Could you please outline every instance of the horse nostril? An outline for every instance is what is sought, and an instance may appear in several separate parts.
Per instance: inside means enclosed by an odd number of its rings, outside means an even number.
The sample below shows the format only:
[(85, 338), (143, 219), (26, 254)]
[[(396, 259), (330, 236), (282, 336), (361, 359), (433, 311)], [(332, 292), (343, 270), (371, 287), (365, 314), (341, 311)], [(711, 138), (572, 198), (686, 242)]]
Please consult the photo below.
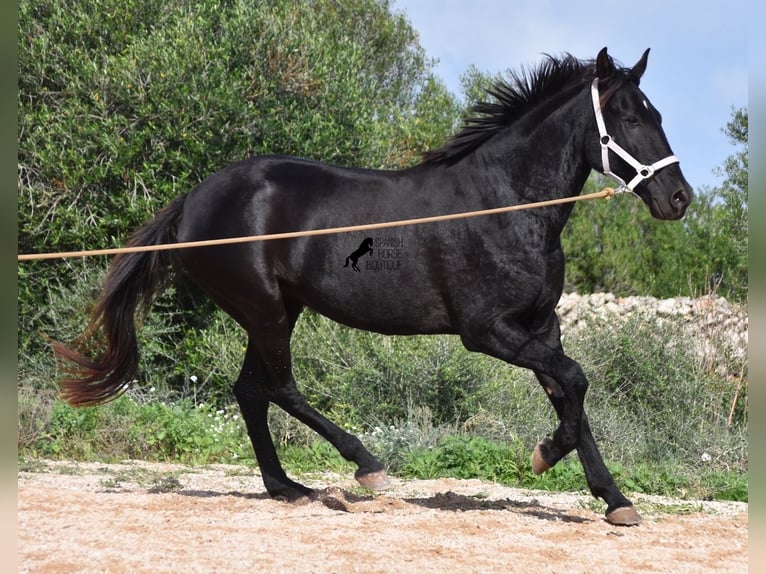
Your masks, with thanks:
[(675, 205), (679, 206), (683, 206), (689, 204), (688, 194), (683, 190), (678, 190), (672, 197), (672, 201)]

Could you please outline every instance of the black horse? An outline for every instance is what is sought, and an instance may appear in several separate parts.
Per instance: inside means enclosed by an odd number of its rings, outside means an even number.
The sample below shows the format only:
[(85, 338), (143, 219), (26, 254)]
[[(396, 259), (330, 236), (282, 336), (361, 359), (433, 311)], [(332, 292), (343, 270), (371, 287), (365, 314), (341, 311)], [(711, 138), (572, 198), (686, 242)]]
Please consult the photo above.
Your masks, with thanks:
[[(147, 306), (174, 263), (247, 331), (249, 340), (242, 370), (233, 386), (267, 489), (272, 496), (296, 500), (312, 491), (285, 476), (267, 426), (267, 412), (272, 402), (316, 431), (359, 467), (355, 478), (369, 488), (386, 486), (385, 470), (356, 437), (339, 428), (306, 403), (292, 376), (290, 335), (305, 306), (351, 327), (389, 334), (458, 334), (467, 348), (534, 371), (561, 421), (557, 429), (533, 450), (534, 472), (542, 473), (576, 448), (592, 494), (607, 501), (606, 520), (618, 524), (638, 524), (641, 518), (616, 485), (600, 455), (582, 404), (589, 383), (579, 365), (563, 352), (555, 307), (562, 291), (565, 264), (559, 236), (573, 208), (570, 204), (464, 220), (399, 228), (404, 265), (389, 273), (360, 273), (352, 283), (337, 262), (347, 255), (348, 236), (331, 235), (164, 252), (148, 252), (116, 256), (87, 330), (74, 350), (55, 343), (56, 352), (75, 364), (71, 378), (60, 382), (63, 398), (73, 405), (94, 405), (113, 399), (136, 377), (138, 352), (134, 316), (137, 305)], [(518, 73), (491, 88), (492, 101), (474, 106), (475, 116), (442, 148), (425, 154), (422, 163), (398, 172), (341, 168), (309, 160), (277, 156), (254, 157), (226, 167), (168, 205), (130, 239), (129, 245), (154, 245), (403, 219), (510, 205), (578, 195), (592, 169), (611, 174), (642, 199), (657, 219), (672, 220), (682, 218), (693, 195), (665, 138), (660, 115), (638, 87), (647, 63), (648, 49), (633, 68), (618, 67), (604, 48), (593, 61), (580, 61), (569, 55), (547, 58), (536, 68)], [(86, 356), (87, 339), (101, 329), (105, 337), (104, 353), (94, 361)]]
[(360, 270), (357, 264), (360, 257), (368, 253), (373, 254), (373, 239), (368, 237), (363, 240), (359, 247), (348, 256), (346, 257), (344, 267), (348, 267), (350, 261), (353, 270), (359, 272)]

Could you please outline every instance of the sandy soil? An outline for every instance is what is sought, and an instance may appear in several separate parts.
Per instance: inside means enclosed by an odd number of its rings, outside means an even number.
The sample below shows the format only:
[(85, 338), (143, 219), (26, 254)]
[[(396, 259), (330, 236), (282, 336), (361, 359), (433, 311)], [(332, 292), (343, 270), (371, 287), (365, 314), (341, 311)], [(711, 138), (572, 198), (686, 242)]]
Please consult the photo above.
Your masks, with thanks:
[(304, 482), (321, 491), (314, 501), (294, 504), (272, 500), (266, 494), (257, 475), (244, 467), (219, 465), (201, 468), (130, 461), (112, 465), (41, 461), (18, 472), (18, 538), (17, 571), (52, 574), (80, 572), (265, 572), (346, 573), (627, 572), (747, 572), (748, 517), (746, 504), (671, 500), (658, 497), (633, 497), (645, 521), (638, 527), (615, 527), (603, 521), (603, 507), (584, 494), (564, 494), (514, 489), (475, 480), (393, 481), (390, 490), (373, 495), (356, 487), (352, 477), (325, 475)]

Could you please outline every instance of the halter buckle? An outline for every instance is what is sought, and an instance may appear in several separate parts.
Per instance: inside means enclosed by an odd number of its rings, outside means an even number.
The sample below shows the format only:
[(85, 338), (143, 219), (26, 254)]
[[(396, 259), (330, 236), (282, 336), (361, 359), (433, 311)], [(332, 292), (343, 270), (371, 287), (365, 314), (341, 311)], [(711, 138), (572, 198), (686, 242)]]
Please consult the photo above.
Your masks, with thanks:
[(651, 177), (654, 175), (655, 171), (653, 167), (644, 165), (638, 170), (638, 173), (646, 179)]

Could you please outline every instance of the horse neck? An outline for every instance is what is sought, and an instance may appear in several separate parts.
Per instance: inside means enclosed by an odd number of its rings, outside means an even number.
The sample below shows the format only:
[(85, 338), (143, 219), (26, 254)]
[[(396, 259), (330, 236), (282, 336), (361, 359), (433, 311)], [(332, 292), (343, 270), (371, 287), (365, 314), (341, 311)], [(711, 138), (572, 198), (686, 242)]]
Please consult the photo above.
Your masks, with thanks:
[(560, 106), (543, 117), (539, 111), (532, 110), (524, 117), (499, 133), (476, 151), (477, 165), (489, 166), (502, 176), (493, 180), (498, 182), (495, 192), (499, 195), (499, 200), (507, 203), (539, 201), (579, 195), (591, 170), (586, 158), (585, 148), (588, 136), (597, 139), (595, 124), (588, 94), (582, 89)]

